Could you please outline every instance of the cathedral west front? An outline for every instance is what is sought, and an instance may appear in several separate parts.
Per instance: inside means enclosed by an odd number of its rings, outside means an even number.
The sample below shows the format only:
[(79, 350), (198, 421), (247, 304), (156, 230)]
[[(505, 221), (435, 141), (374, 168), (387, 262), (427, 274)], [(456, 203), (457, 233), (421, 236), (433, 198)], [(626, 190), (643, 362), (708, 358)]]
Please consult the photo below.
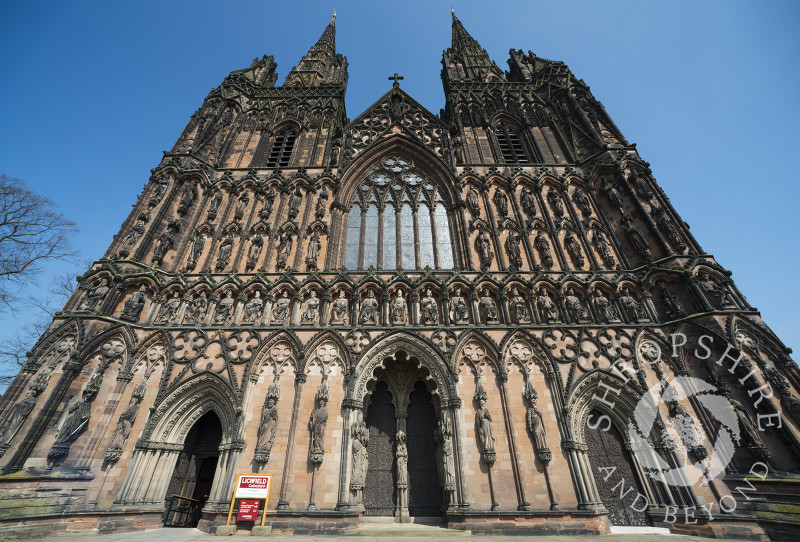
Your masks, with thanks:
[[(194, 526), (212, 532), (226, 523), (238, 474), (270, 474), (273, 485), (260, 513), (275, 532), (344, 533), (378, 516), (401, 522), (435, 518), (451, 529), (490, 534), (605, 534), (617, 527), (648, 527), (713, 537), (788, 538), (800, 528), (800, 370), (724, 269), (694, 238), (643, 160), (586, 85), (562, 62), (511, 49), (507, 71), (500, 70), (453, 13), (451, 46), (441, 56), (445, 107), (434, 115), (405, 92), (396, 73), (383, 96), (351, 119), (345, 111), (348, 61), (335, 48), (335, 17), (279, 87), (275, 61), (267, 55), (230, 74), (208, 95), (153, 173), (108, 250), (84, 275), (0, 403), (0, 530), (44, 533), (57, 529), (109, 532), (168, 526)], [(261, 525), (239, 520), (240, 532)]]

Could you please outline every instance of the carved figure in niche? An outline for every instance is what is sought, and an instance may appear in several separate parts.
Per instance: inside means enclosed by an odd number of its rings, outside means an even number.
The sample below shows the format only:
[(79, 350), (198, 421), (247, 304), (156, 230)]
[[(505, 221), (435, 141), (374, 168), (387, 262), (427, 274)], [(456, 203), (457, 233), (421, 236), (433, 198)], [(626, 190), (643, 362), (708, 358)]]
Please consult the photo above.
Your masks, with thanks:
[(187, 267), (191, 270), (195, 268), (202, 253), (204, 248), (205, 242), (205, 236), (201, 233), (196, 232), (190, 249), (189, 256), (187, 263)]
[(730, 294), (725, 284), (726, 283), (720, 284), (713, 279), (710, 274), (699, 274), (699, 283), (702, 289), (710, 300), (715, 304), (717, 308), (723, 308), (733, 306), (735, 305), (731, 299)]
[(542, 287), (539, 291), (537, 302), (539, 306), (542, 319), (545, 323), (556, 322), (559, 320), (558, 308), (553, 300), (549, 295), (548, 290)]
[(698, 429), (693, 420), (683, 406), (674, 398), (667, 401), (665, 397), (665, 402), (668, 407), (669, 419), (672, 425), (677, 431), (680, 438), (687, 451), (699, 459), (704, 459), (708, 456), (708, 452), (702, 444), (702, 438)]
[(439, 423), (438, 428), (438, 436), (441, 441), (440, 451), (441, 455), (440, 465), (441, 483), (442, 487), (448, 494), (448, 502), (452, 504), (454, 501), (454, 493), (456, 489), (455, 478), (454, 453), (452, 439), (453, 434), (452, 421), (443, 413), (442, 418)]
[(642, 176), (634, 172), (629, 178), (636, 189), (640, 194), (649, 199), (653, 196), (653, 194), (646, 182), (642, 177)]
[(353, 463), (353, 471), (351, 477), (350, 487), (352, 491), (359, 491), (363, 489), (365, 481), (368, 465), (368, 452), (367, 448), (369, 440), (369, 431), (363, 419), (363, 415), (361, 411), (356, 411), (356, 419), (351, 428)]
[(470, 187), (467, 193), (466, 201), (468, 209), (473, 219), (480, 216), (480, 211), (479, 196), (477, 192), (474, 188)]
[(265, 403), (262, 409), (257, 438), (256, 450), (254, 459), (259, 462), (266, 463), (269, 459), (275, 436), (278, 422), (278, 413), (276, 404), (280, 397), (280, 390), (276, 381), (270, 387), (268, 391)]
[(623, 216), (622, 221), (630, 242), (633, 247), (640, 255), (649, 260), (651, 257), (651, 252), (647, 243), (640, 229), (634, 224), (629, 216)]
[(629, 318), (634, 319), (637, 321), (645, 321), (649, 320), (644, 304), (637, 301), (634, 297), (630, 295), (628, 288), (624, 288), (620, 300), (623, 306), (627, 311)]
[(438, 304), (431, 294), (431, 290), (427, 288), (424, 296), (421, 301), (421, 324), (438, 324)]
[(212, 220), (216, 218), (218, 210), (223, 200), (224, 196), (223, 192), (219, 189), (214, 195), (209, 205), (208, 214), (207, 212), (208, 218)]
[(392, 323), (401, 325), (406, 323), (407, 305), (405, 298), (404, 299), (402, 289), (398, 289), (395, 298), (392, 302), (391, 307), (391, 311)]
[(151, 216), (147, 213), (142, 213), (137, 219), (135, 223), (124, 237), (120, 250), (120, 255), (124, 257), (130, 253), (136, 243), (145, 232), (145, 226)]
[(231, 235), (227, 235), (223, 240), (219, 247), (218, 252), (216, 266), (216, 271), (222, 271), (229, 265), (232, 253), (234, 241)]
[(584, 263), (584, 260), (580, 243), (579, 243), (571, 232), (567, 232), (564, 239), (565, 248), (573, 263), (578, 267), (583, 267)]
[(257, 264), (259, 257), (263, 247), (263, 238), (260, 234), (256, 233), (251, 237), (247, 258), (246, 267), (249, 270), (254, 269)]
[(373, 290), (369, 290), (368, 293), (367, 298), (362, 301), (360, 316), (359, 320), (360, 324), (378, 324), (378, 301), (375, 297)]
[(197, 189), (195, 185), (189, 182), (184, 188), (182, 192), (179, 204), (177, 208), (178, 214), (185, 214), (189, 210), (193, 203), (197, 195)]
[(521, 206), (523, 211), (528, 218), (529, 223), (536, 215), (536, 209), (535, 200), (532, 192), (530, 188), (526, 186), (522, 188), (521, 197)]
[(451, 323), (458, 324), (466, 324), (469, 322), (468, 309), (467, 305), (464, 299), (461, 295), (461, 288), (455, 288), (455, 295), (451, 298), (450, 307), (451, 307), (450, 314)]
[(326, 406), (329, 399), (329, 394), (325, 375), (321, 386), (316, 395), (317, 406), (312, 412), (309, 422), (309, 427), (311, 440), (310, 449), (310, 461), (317, 464), (321, 463), (324, 457), (325, 450), (324, 443), (325, 432), (328, 416), (328, 412)]
[(346, 293), (344, 289), (340, 289), (339, 292), (338, 298), (333, 302), (330, 313), (330, 324), (349, 324), (349, 319), (348, 315), (349, 309), (349, 300), (345, 297)]
[(205, 292), (201, 292), (200, 296), (196, 298), (190, 297), (186, 310), (184, 320), (185, 324), (202, 324), (207, 313), (207, 308), (208, 304), (207, 297)]
[(298, 187), (292, 192), (289, 199), (288, 218), (289, 221), (293, 221), (297, 217), (299, 213), (299, 209), (302, 199), (302, 195)]
[(293, 244), (293, 238), (290, 230), (286, 230), (279, 235), (277, 251), (278, 252), (277, 263), (277, 268), (281, 269), (285, 267), (289, 259)]
[(608, 187), (607, 196), (610, 202), (617, 208), (621, 210), (623, 209), (623, 202), (619, 194), (616, 189), (612, 187)]
[(317, 260), (321, 250), (321, 239), (318, 231), (314, 231), (309, 241), (306, 258), (306, 264), (309, 270), (317, 269)]
[(506, 194), (499, 188), (495, 190), (494, 198), (493, 198), (497, 211), (501, 218), (507, 217), (508, 213), (508, 200)]
[(534, 246), (539, 254), (540, 259), (546, 268), (552, 268), (554, 262), (552, 256), (549, 241), (542, 231), (539, 231), (534, 241)]
[(157, 239), (154, 249), (152, 262), (155, 264), (159, 264), (162, 262), (165, 255), (173, 246), (175, 241), (175, 235), (173, 228), (169, 227)]
[(165, 194), (168, 188), (169, 184), (169, 179), (164, 177), (160, 177), (154, 180), (154, 189), (149, 201), (149, 207), (155, 207), (159, 203)]
[(740, 441), (755, 455), (763, 459), (769, 459), (770, 453), (760, 436), (757, 426), (751, 415), (740, 402), (728, 396), (729, 400), (742, 430), (741, 439)]
[(246, 305), (244, 309), (243, 323), (252, 323), (258, 320), (262, 312), (264, 301), (260, 296), (261, 294), (260, 290), (256, 290), (253, 297)]
[[(21, 426), (31, 413), (37, 401), (38, 396), (44, 388), (44, 386), (37, 386), (34, 382), (27, 391), (24, 399), (14, 405), (6, 412), (0, 425), (0, 446), (8, 444)], [(0, 451), (1, 458), (5, 450), (4, 450)]]
[(474, 399), (478, 404), (475, 415), (476, 433), (482, 454), (482, 458), (485, 462), (490, 464), (494, 462), (495, 451), (494, 447), (495, 439), (493, 432), (492, 418), (486, 405), (488, 397), (476, 376), (477, 383), (477, 387)]
[(272, 318), (271, 320), (272, 324), (283, 325), (287, 323), (291, 301), (288, 297), (288, 291), (284, 290), (281, 297), (275, 302), (275, 306), (272, 311)]
[(327, 190), (324, 186), (317, 200), (315, 208), (315, 215), (316, 219), (321, 220), (324, 218), (325, 214), (326, 206), (329, 195)]
[(600, 255), (604, 263), (609, 267), (613, 267), (616, 263), (609, 245), (604, 234), (597, 230), (593, 230), (592, 242)]
[(674, 318), (685, 316), (687, 314), (677, 296), (673, 290), (667, 287), (662, 280), (658, 284), (661, 289), (662, 298), (667, 315)]
[(181, 300), (177, 291), (175, 291), (172, 298), (166, 301), (160, 308), (157, 314), (156, 323), (166, 324), (167, 323), (174, 323), (176, 317), (180, 308)]
[(271, 214), (274, 203), (275, 198), (275, 194), (274, 190), (270, 189), (264, 196), (264, 204), (262, 208), (259, 212), (259, 218), (263, 220), (268, 219)]
[(338, 162), (338, 158), (340, 153), (340, 140), (335, 138), (331, 146), (331, 150), (329, 158), (329, 165), (332, 167), (336, 166)]
[(82, 398), (70, 406), (65, 420), (59, 430), (57, 438), (47, 457), (53, 459), (66, 456), (71, 445), (87, 426), (91, 415), (91, 404), (98, 392), (102, 383), (102, 374), (94, 374), (82, 391)]
[(215, 312), (214, 319), (214, 324), (222, 324), (226, 323), (232, 315), (235, 302), (235, 300), (232, 296), (232, 291), (228, 290), (225, 294), (226, 297), (220, 300)]
[(396, 434), (396, 449), (397, 471), (397, 487), (400, 489), (406, 489), (408, 486), (408, 452), (406, 442), (406, 434), (402, 431), (398, 431)]
[(109, 291), (108, 282), (107, 278), (104, 277), (99, 280), (89, 291), (79, 307), (79, 310), (91, 311), (95, 311), (97, 306)]
[(320, 302), (315, 291), (311, 290), (309, 299), (307, 300), (301, 316), (301, 323), (306, 324), (316, 324), (319, 317), (319, 308)]
[(584, 320), (588, 320), (590, 317), (588, 309), (582, 305), (579, 298), (575, 295), (573, 287), (569, 289), (564, 299), (568, 314), (577, 322)]
[(656, 208), (652, 211), (657, 217), (656, 224), (674, 248), (680, 252), (684, 252), (687, 248), (678, 229), (668, 215), (663, 209)]
[(588, 198), (582, 190), (575, 189), (573, 196), (573, 200), (584, 216), (590, 216), (592, 212), (591, 204)]
[(146, 285), (142, 284), (137, 291), (132, 294), (125, 303), (121, 315), (121, 319), (131, 321), (138, 321), (140, 315), (147, 300), (146, 289)]
[(249, 202), (249, 199), (246, 192), (240, 198), (235, 207), (234, 212), (234, 219), (238, 221), (242, 219), (247, 206)]
[(564, 208), (562, 199), (558, 191), (551, 187), (548, 191), (547, 196), (548, 201), (555, 214), (560, 217), (564, 215)]
[(496, 304), (493, 298), (492, 298), (488, 289), (484, 289), (482, 297), (480, 297), (479, 303), (485, 324), (498, 323), (498, 312)]
[(105, 461), (119, 461), (126, 441), (129, 436), (140, 405), (146, 393), (146, 380), (133, 391), (129, 405), (123, 413), (119, 417), (117, 426), (114, 432), (110, 443), (104, 455)]
[(595, 290), (595, 302), (598, 312), (607, 323), (620, 321), (617, 309), (610, 300), (606, 297), (602, 291), (598, 289), (599, 290)]
[(538, 395), (526, 377), (525, 386), (523, 397), (528, 400), (529, 406), (526, 413), (526, 426), (533, 440), (534, 448), (537, 458), (545, 464), (549, 463), (552, 456), (551, 452), (547, 445), (545, 427), (543, 417), (541, 412), (537, 406)]
[(519, 294), (518, 290), (515, 286), (512, 290), (512, 296), (509, 302), (509, 305), (511, 309), (511, 313), (515, 323), (519, 324), (528, 323), (529, 321), (528, 311), (523, 297)]
[(488, 269), (491, 265), (494, 255), (491, 249), (491, 240), (485, 231), (481, 230), (475, 241), (475, 248), (479, 256), (482, 271)]
[(510, 263), (513, 268), (517, 270), (521, 269), (522, 265), (522, 259), (520, 249), (520, 237), (518, 233), (514, 231), (510, 231), (505, 241), (505, 249)]
[(456, 163), (463, 163), (463, 145), (461, 142), (460, 138), (456, 136), (453, 139), (453, 153)]

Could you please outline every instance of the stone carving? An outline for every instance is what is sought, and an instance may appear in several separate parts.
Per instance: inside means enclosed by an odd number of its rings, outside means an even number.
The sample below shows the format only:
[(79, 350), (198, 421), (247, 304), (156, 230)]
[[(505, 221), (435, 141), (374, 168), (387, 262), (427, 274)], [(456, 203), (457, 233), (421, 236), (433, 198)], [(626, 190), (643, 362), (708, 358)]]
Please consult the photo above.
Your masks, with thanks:
[(143, 235), (146, 229), (145, 225), (150, 221), (150, 213), (141, 213), (134, 224), (123, 239), (119, 254), (123, 257), (128, 256), (137, 242)]
[(147, 381), (146, 379), (133, 390), (129, 405), (126, 409), (120, 416), (118, 420), (117, 426), (112, 436), (111, 441), (104, 455), (104, 459), (109, 462), (117, 462), (121, 457), (125, 443), (130, 434), (141, 403), (146, 394), (146, 387)]
[(315, 291), (311, 289), (309, 298), (306, 302), (301, 315), (301, 324), (317, 324), (319, 317), (319, 309), (320, 301)]
[(569, 289), (564, 299), (567, 312), (572, 318), (576, 322), (586, 321), (590, 319), (589, 311), (581, 302), (579, 298), (575, 295), (573, 287)]
[(160, 324), (175, 323), (179, 311), (181, 300), (177, 291), (175, 291), (172, 298), (163, 303), (158, 312), (154, 323)]
[(536, 457), (546, 466), (552, 459), (552, 451), (547, 447), (545, 427), (543, 417), (541, 412), (537, 406), (538, 395), (525, 374), (525, 387), (523, 393), (523, 397), (529, 404), (526, 415), (526, 425), (533, 441)]
[(621, 221), (626, 232), (629, 240), (634, 249), (638, 253), (647, 260), (651, 259), (652, 255), (647, 242), (638, 226), (636, 226), (630, 216), (623, 214)]
[(314, 231), (308, 244), (307, 253), (305, 261), (308, 269), (311, 270), (317, 269), (317, 260), (322, 247), (320, 236), (318, 231)]
[(613, 268), (616, 263), (609, 244), (604, 234), (598, 230), (593, 230), (592, 243), (606, 266)]
[(698, 429), (693, 420), (687, 412), (674, 396), (670, 397), (664, 397), (668, 410), (670, 422), (677, 432), (679, 437), (687, 452), (693, 455), (696, 459), (703, 460), (708, 456), (708, 452), (702, 443), (702, 438)]
[(628, 288), (624, 288), (620, 300), (628, 315), (628, 318), (634, 321), (641, 322), (649, 320), (644, 304), (640, 303), (632, 296), (631, 296)]
[(93, 312), (96, 310), (97, 306), (105, 297), (109, 290), (107, 278), (104, 277), (97, 281), (89, 291), (84, 299), (77, 310)]
[(499, 323), (497, 306), (488, 289), (484, 289), (483, 294), (480, 299), (479, 304), (483, 318), (484, 324), (494, 324)]
[(770, 451), (760, 437), (756, 422), (753, 420), (752, 416), (740, 402), (729, 396), (727, 397), (733, 408), (742, 431), (739, 442), (743, 445), (756, 457), (765, 461), (769, 459), (771, 455)]
[(559, 314), (557, 306), (551, 297), (550, 297), (547, 289), (541, 288), (539, 291), (537, 302), (539, 307), (542, 320), (546, 323), (559, 322)]
[(491, 265), (494, 255), (491, 249), (492, 244), (490, 238), (486, 232), (481, 230), (475, 241), (475, 249), (478, 254), (480, 261), (481, 270), (486, 271)]
[(196, 232), (194, 235), (193, 241), (191, 246), (187, 263), (188, 270), (193, 270), (197, 265), (199, 259), (203, 251), (205, 243), (205, 237), (202, 233)]
[(275, 194), (274, 190), (270, 189), (264, 196), (264, 203), (262, 208), (259, 212), (259, 218), (262, 220), (267, 220), (271, 215), (274, 203), (275, 198)]
[(288, 209), (288, 221), (294, 221), (297, 217), (299, 213), (299, 210), (302, 199), (302, 195), (298, 187), (292, 192), (289, 198)]
[(215, 193), (210, 202), (209, 207), (207, 214), (209, 220), (212, 220), (216, 218), (218, 210), (224, 198), (224, 193), (220, 190)]
[(599, 314), (606, 323), (619, 322), (619, 315), (617, 309), (614, 305), (604, 294), (601, 290), (595, 290), (595, 305)]
[(474, 188), (470, 187), (467, 193), (466, 200), (468, 209), (473, 219), (480, 216), (480, 200), (479, 196), (477, 192)]
[(682, 253), (686, 251), (687, 247), (681, 236), (680, 232), (668, 215), (662, 208), (656, 208), (651, 211), (656, 217), (656, 224), (661, 231), (665, 236), (669, 242), (678, 252)]
[(277, 325), (287, 325), (291, 301), (288, 296), (288, 291), (284, 290), (281, 297), (276, 300), (275, 305), (272, 311), (271, 323)]
[(425, 295), (421, 301), (421, 324), (432, 324), (434, 325), (438, 323), (438, 305), (436, 300), (432, 297), (430, 289), (426, 289)]
[(402, 493), (401, 501), (405, 502), (407, 499), (404, 497), (408, 487), (408, 452), (406, 442), (406, 434), (402, 431), (398, 431), (396, 434), (396, 447), (397, 483), (397, 487)]
[(72, 404), (69, 408), (65, 420), (59, 429), (57, 439), (48, 454), (48, 459), (56, 459), (64, 457), (68, 454), (71, 445), (87, 427), (91, 414), (91, 405), (100, 389), (103, 377), (102, 373), (97, 373), (90, 378), (83, 390), (81, 399)]
[(507, 217), (508, 213), (508, 199), (506, 195), (502, 190), (498, 188), (495, 192), (493, 200), (495, 204), (498, 213), (501, 219)]
[(153, 180), (154, 186), (153, 191), (148, 203), (148, 206), (152, 208), (156, 206), (163, 198), (169, 186), (169, 178), (163, 177), (159, 177)]
[(276, 265), (277, 269), (283, 269), (286, 265), (290, 256), (293, 244), (293, 237), (291, 231), (288, 229), (281, 233), (278, 239), (277, 256), (277, 260)]
[(346, 297), (346, 293), (344, 289), (339, 290), (338, 298), (332, 303), (329, 322), (331, 325), (338, 324), (349, 324), (349, 301)]
[(120, 317), (121, 319), (134, 322), (138, 321), (139, 317), (148, 298), (146, 294), (146, 284), (141, 284), (138, 290), (132, 294), (125, 303)]
[(590, 216), (592, 212), (591, 204), (588, 198), (583, 191), (576, 189), (573, 195), (573, 200), (584, 216)]
[(182, 215), (186, 213), (191, 207), (197, 195), (197, 187), (192, 183), (188, 183), (184, 188), (182, 192), (179, 204), (177, 208), (177, 212)]
[(184, 324), (197, 325), (201, 324), (204, 322), (207, 311), (208, 304), (207, 297), (205, 292), (202, 292), (196, 299), (190, 296), (185, 313), (184, 320)]
[(263, 247), (263, 237), (258, 233), (254, 233), (250, 240), (250, 245), (248, 252), (246, 266), (246, 270), (253, 270), (256, 266)]
[(368, 290), (367, 298), (362, 301), (359, 319), (359, 324), (378, 324), (378, 301), (375, 297), (374, 290)]
[(465, 324), (469, 323), (469, 309), (464, 299), (461, 295), (461, 288), (455, 288), (455, 294), (450, 301), (450, 315), (451, 323), (456, 324)]
[(628, 178), (638, 192), (646, 198), (649, 199), (653, 196), (653, 194), (650, 188), (647, 184), (643, 177), (635, 172), (631, 172)]
[(49, 373), (43, 372), (32, 382), (23, 399), (9, 408), (0, 424), (0, 458), (4, 455), (8, 448), (10, 442), (24, 422), (28, 419), (37, 401), (38, 397), (46, 387), (49, 376)]
[(351, 491), (359, 491), (363, 490), (365, 482), (368, 465), (368, 452), (367, 448), (369, 440), (369, 431), (363, 419), (363, 413), (360, 411), (356, 411), (356, 419), (351, 427), (353, 467), (350, 484)]
[(525, 301), (523, 297), (519, 294), (518, 290), (515, 286), (512, 290), (512, 296), (509, 302), (510, 312), (515, 323), (520, 324), (529, 323), (530, 321)]
[(162, 263), (164, 257), (168, 251), (172, 249), (176, 238), (176, 235), (180, 228), (180, 222), (177, 220), (173, 220), (168, 224), (167, 228), (158, 238), (154, 247), (152, 262), (157, 265)]
[(542, 264), (547, 268), (551, 268), (554, 263), (551, 252), (550, 242), (542, 231), (539, 231), (534, 241), (534, 246), (538, 253)]
[(562, 199), (558, 191), (551, 187), (548, 191), (546, 196), (549, 203), (553, 211), (556, 216), (560, 217), (564, 215), (564, 208)]
[(402, 289), (398, 289), (395, 298), (391, 304), (391, 311), (392, 323), (402, 325), (406, 324), (407, 304), (405, 298), (404, 299)]
[(313, 463), (318, 465), (323, 461), (325, 452), (324, 440), (328, 414), (326, 406), (330, 398), (327, 382), (327, 373), (324, 373), (322, 383), (316, 394), (315, 399), (317, 406), (312, 412), (309, 422), (310, 438), (310, 447), (309, 460)]
[(260, 318), (264, 303), (259, 290), (256, 290), (253, 297), (245, 306), (242, 323), (254, 323)]
[(240, 196), (238, 201), (234, 210), (234, 220), (239, 221), (244, 217), (244, 213), (249, 203), (249, 198), (246, 192)]
[(717, 308), (723, 309), (727, 307), (735, 307), (730, 295), (730, 293), (726, 286), (726, 281), (721, 284), (716, 281), (708, 274), (700, 274), (698, 282), (701, 288), (712, 303)]
[(510, 231), (505, 241), (505, 249), (511, 266), (513, 270), (518, 270), (522, 268), (522, 262), (523, 264), (520, 248), (520, 237), (518, 233), (514, 231)]
[(584, 259), (581, 246), (575, 237), (571, 232), (567, 232), (564, 239), (565, 248), (571, 260), (576, 267), (584, 267)]
[(234, 243), (232, 235), (226, 235), (219, 247), (217, 256), (216, 267), (215, 265), (217, 271), (223, 271), (230, 263)]
[(488, 397), (480, 382), (480, 377), (476, 376), (476, 390), (473, 399), (478, 405), (475, 415), (476, 434), (481, 454), (481, 458), (486, 464), (491, 465), (496, 461), (496, 455), (494, 447), (495, 439), (493, 432), (492, 418), (486, 405)]
[(448, 503), (453, 504), (455, 499), (456, 484), (454, 459), (453, 436), (453, 430), (452, 423), (445, 413), (442, 413), (442, 417), (439, 422), (436, 436), (440, 444), (438, 452), (439, 460), (437, 463), (440, 467), (440, 480), (443, 490), (448, 494)]
[(525, 186), (522, 190), (520, 200), (522, 209), (525, 214), (528, 218), (528, 223), (530, 223), (537, 213), (536, 209), (535, 200), (532, 192), (529, 187)]
[(232, 316), (235, 303), (235, 299), (233, 298), (231, 290), (227, 290), (224, 298), (221, 299), (218, 304), (214, 316), (214, 324), (226, 324)]
[(327, 188), (323, 188), (317, 200), (315, 208), (315, 218), (318, 220), (322, 220), (325, 215), (326, 207), (329, 196)]
[(254, 461), (261, 463), (267, 463), (270, 458), (271, 449), (273, 445), (278, 422), (278, 412), (276, 406), (281, 396), (280, 387), (278, 383), (278, 374), (276, 373), (272, 384), (268, 389), (264, 404), (262, 409), (258, 432)]
[(677, 296), (673, 290), (667, 287), (663, 281), (659, 281), (658, 285), (661, 289), (661, 294), (665, 310), (669, 317), (676, 318), (686, 316), (686, 312)]

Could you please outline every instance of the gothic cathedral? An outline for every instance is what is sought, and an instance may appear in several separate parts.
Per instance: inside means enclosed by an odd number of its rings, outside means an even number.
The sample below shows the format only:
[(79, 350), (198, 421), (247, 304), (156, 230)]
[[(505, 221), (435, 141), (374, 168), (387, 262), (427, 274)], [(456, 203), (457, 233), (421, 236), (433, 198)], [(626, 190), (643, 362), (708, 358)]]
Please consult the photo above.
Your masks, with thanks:
[[(507, 72), (498, 67), (453, 14), (451, 46), (442, 55), (445, 108), (434, 115), (403, 91), (397, 73), (387, 93), (351, 120), (345, 112), (348, 60), (335, 49), (335, 18), (280, 86), (273, 56), (259, 58), (212, 90), (152, 175), (107, 252), (84, 275), (0, 403), (0, 530), (98, 529), (105, 532), (183, 524), (213, 532), (227, 520), (238, 474), (270, 474), (273, 488), (262, 508), (264, 523), (279, 532), (341, 533), (381, 515), (402, 522), (435, 517), (449, 528), (480, 533), (548, 534), (607, 533), (621, 525), (719, 537), (787, 537), (800, 528), (800, 372), (783, 345), (712, 256), (705, 253), (637, 153), (584, 83), (564, 63), (511, 49)], [(261, 523), (239, 520), (240, 532)]]

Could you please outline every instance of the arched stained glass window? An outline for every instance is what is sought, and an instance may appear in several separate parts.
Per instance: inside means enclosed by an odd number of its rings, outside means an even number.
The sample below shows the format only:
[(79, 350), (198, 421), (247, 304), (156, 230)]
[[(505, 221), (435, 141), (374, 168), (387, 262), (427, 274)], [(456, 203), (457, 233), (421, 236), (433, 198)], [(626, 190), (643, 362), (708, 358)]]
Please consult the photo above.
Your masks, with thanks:
[(439, 184), (416, 166), (411, 160), (400, 156), (390, 156), (382, 159), (370, 169), (361, 185), (356, 189), (351, 201), (346, 238), (344, 265), (347, 269), (367, 269), (371, 265), (379, 269), (421, 269), (427, 266), (440, 269), (450, 269), (455, 265), (449, 226), (449, 218)]

